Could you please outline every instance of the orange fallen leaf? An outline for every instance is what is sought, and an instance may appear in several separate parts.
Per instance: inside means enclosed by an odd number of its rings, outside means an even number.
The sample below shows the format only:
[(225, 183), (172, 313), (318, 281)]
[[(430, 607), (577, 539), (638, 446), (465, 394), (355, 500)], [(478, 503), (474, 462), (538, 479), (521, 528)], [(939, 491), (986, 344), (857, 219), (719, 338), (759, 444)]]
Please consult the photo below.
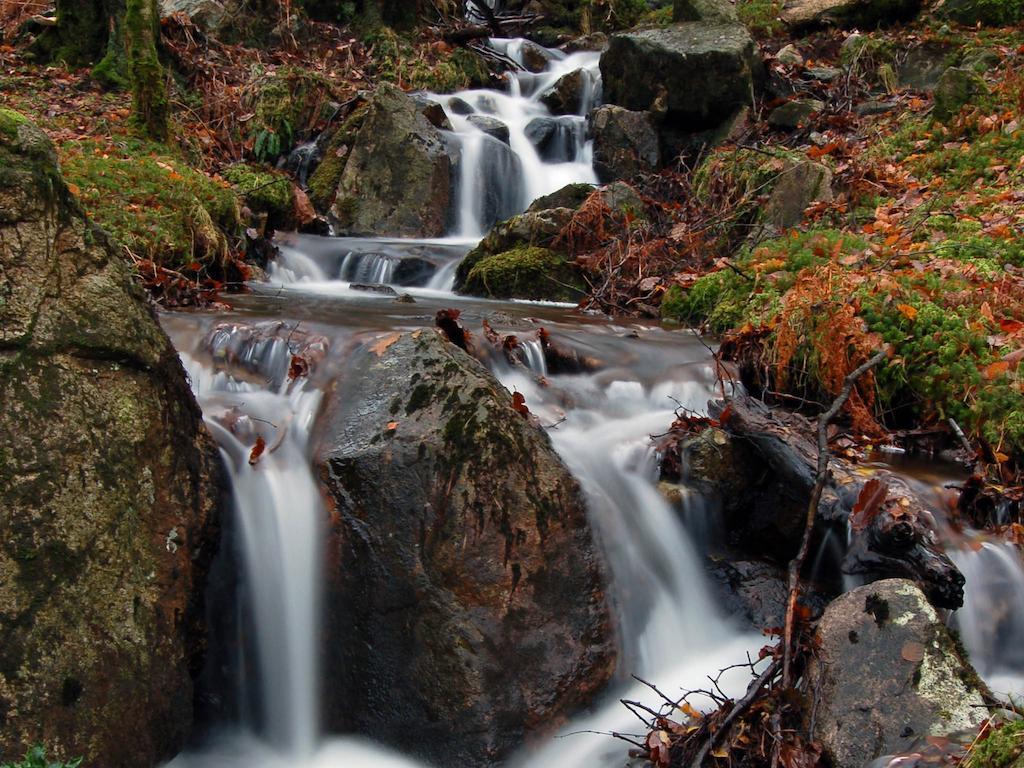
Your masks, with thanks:
[(250, 453), (249, 460), (249, 464), (254, 467), (257, 464), (265, 450), (266, 444), (262, 435), (258, 435), (255, 443)]
[(1010, 367), (1010, 363), (1005, 360), (1000, 360), (986, 366), (984, 370), (984, 377), (989, 380), (995, 379), (1007, 373)]
[(925, 655), (925, 648), (923, 644), (913, 641), (906, 641), (901, 650), (901, 654), (904, 660), (915, 663), (922, 661)]
[(897, 308), (906, 318), (910, 320), (914, 320), (918, 314), (918, 310), (912, 306), (905, 304), (898, 304)]

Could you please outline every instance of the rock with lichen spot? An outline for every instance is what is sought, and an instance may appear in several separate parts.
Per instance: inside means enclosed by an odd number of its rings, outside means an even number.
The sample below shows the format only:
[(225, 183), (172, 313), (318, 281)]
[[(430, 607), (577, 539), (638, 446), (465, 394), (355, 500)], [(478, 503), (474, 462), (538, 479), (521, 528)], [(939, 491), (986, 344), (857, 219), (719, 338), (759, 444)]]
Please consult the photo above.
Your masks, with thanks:
[(861, 768), (880, 756), (908, 751), (917, 740), (930, 736), (943, 736), (962, 730), (976, 730), (988, 716), (982, 697), (983, 685), (967, 660), (961, 657), (948, 631), (925, 595), (914, 583), (900, 579), (888, 579), (852, 590), (833, 601), (826, 609), (815, 633), (815, 648), (808, 670), (808, 690), (816, 692), (813, 738), (820, 741), (835, 768)]

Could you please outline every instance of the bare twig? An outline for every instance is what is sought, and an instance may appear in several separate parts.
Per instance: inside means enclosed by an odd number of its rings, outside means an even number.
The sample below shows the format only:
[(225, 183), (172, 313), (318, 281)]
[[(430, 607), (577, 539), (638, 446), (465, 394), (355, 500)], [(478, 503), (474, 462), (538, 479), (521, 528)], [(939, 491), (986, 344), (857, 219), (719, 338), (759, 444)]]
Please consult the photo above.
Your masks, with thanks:
[(756, 699), (761, 689), (773, 679), (778, 672), (782, 663), (780, 659), (774, 659), (771, 663), (749, 686), (744, 696), (735, 705), (716, 730), (712, 731), (708, 739), (691, 762), (691, 768), (701, 768), (704, 761), (717, 745), (721, 738), (728, 730), (731, 725)]
[(808, 505), (804, 531), (800, 549), (789, 565), (789, 588), (783, 640), (783, 688), (791, 687), (791, 668), (792, 642), (796, 605), (799, 588), (799, 575), (808, 553), (812, 531), (822, 493), (828, 477), (829, 452), (828, 448), (827, 427), (838, 414), (848, 399), (858, 379), (868, 371), (886, 360), (890, 353), (890, 345), (885, 345), (880, 351), (848, 374), (844, 379), (842, 389), (826, 412), (819, 416), (817, 430), (818, 454), (815, 484)]

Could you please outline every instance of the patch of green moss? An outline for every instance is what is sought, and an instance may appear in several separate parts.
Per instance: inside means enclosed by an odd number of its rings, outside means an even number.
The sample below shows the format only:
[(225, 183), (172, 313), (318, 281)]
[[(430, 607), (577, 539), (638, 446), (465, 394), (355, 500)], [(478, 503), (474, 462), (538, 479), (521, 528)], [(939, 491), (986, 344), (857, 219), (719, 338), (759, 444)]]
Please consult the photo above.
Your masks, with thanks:
[(974, 744), (962, 765), (966, 768), (1019, 768), (1024, 762), (1024, 720), (1015, 720), (991, 731), (985, 738)]
[(291, 150), (299, 138), (309, 133), (322, 117), (322, 108), (333, 92), (330, 82), (318, 74), (299, 67), (283, 66), (264, 76), (258, 83), (248, 100), (254, 115), (250, 125), (250, 134), (253, 141), (252, 155), (259, 161), (272, 161)]
[(6, 108), (0, 107), (0, 137), (9, 140), (16, 140), (18, 137), (18, 129), (23, 125), (29, 122), (28, 118), (15, 111)]
[(782, 34), (786, 28), (779, 18), (783, 4), (781, 0), (740, 0), (736, 5), (737, 14), (740, 20), (750, 31), (755, 37), (762, 38), (776, 37)]
[[(220, 231), (230, 236), (236, 235), (240, 227), (237, 198), (230, 186), (190, 168), (165, 145), (134, 139), (127, 139), (113, 146), (95, 141), (66, 142), (59, 148), (64, 177), (91, 218), (120, 244), (128, 247), (138, 256), (175, 269), (189, 263), (198, 255), (199, 236), (209, 240), (209, 231), (202, 232), (206, 219)], [(197, 215), (197, 205), (207, 216)]]
[(490, 73), (484, 61), (472, 51), (461, 47), (439, 57), (431, 46), (413, 41), (386, 27), (382, 27), (365, 36), (365, 42), (372, 47), (371, 69), (379, 80), (392, 83), (409, 90), (424, 90), (439, 93), (446, 93), (458, 90), (486, 85), (489, 81)]
[(462, 291), (469, 294), (501, 298), (517, 298), (538, 300), (577, 301), (585, 292), (575, 271), (562, 255), (548, 249), (537, 247), (520, 247), (512, 250), (482, 258), (469, 271)]
[(291, 181), (286, 174), (246, 164), (237, 164), (229, 167), (222, 172), (222, 176), (230, 183), (238, 196), (242, 198), (251, 210), (258, 213), (267, 213), (272, 227), (281, 226), (292, 217), (293, 197)]
[(352, 112), (335, 131), (329, 142), (323, 159), (308, 179), (308, 195), (315, 208), (320, 211), (327, 211), (334, 201), (341, 178), (352, 146), (368, 112), (368, 107), (363, 105)]

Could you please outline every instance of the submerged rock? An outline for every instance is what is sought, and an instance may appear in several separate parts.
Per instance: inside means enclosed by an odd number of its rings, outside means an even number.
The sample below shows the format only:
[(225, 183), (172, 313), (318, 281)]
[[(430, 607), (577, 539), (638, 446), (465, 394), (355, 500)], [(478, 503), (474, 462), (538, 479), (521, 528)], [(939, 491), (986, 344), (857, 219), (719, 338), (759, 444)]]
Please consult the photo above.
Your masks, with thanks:
[(808, 690), (817, 692), (813, 737), (820, 741), (835, 768), (861, 768), (880, 756), (908, 751), (916, 741), (929, 736), (944, 736), (960, 730), (974, 731), (989, 716), (982, 699), (980, 681), (968, 662), (960, 656), (949, 633), (922, 592), (910, 581), (890, 579), (852, 590), (833, 601), (827, 608), (816, 630), (816, 653), (812, 655), (808, 673)]
[(331, 212), (345, 233), (384, 236), (434, 237), (442, 235), (447, 227), (449, 206), (452, 196), (452, 159), (443, 136), (419, 110), (414, 99), (392, 85), (381, 84), (373, 96), (348, 154)]
[(604, 86), (605, 101), (634, 111), (652, 110), (664, 114), (664, 120), (679, 130), (699, 131), (715, 127), (744, 105), (750, 103), (755, 82), (762, 67), (752, 38), (741, 24), (690, 22), (672, 25), (668, 27), (621, 33), (612, 36), (608, 50), (602, 55), (600, 65)]
[(647, 112), (633, 112), (611, 104), (597, 108), (590, 116), (589, 123), (594, 142), (594, 166), (600, 180), (606, 182), (656, 170), (660, 160), (658, 134)]
[(170, 758), (182, 748), (193, 723), (193, 681), (201, 665), (204, 642), (203, 588), (209, 563), (217, 547), (221, 485), (219, 456), (203, 425), (180, 362), (123, 259), (100, 230), (88, 221), (62, 181), (52, 143), (41, 131), (15, 113), (0, 108), (0, 403), (0, 637), (0, 740), (5, 756), (19, 756), (32, 745), (45, 744), (52, 759), (83, 757), (87, 765), (148, 767)]
[(355, 730), (442, 765), (492, 766), (535, 731), (551, 729), (575, 709), (589, 702), (609, 679), (616, 659), (605, 601), (603, 568), (589, 529), (580, 490), (543, 433), (513, 409), (512, 396), (476, 361), (431, 329), (384, 338), (358, 355), (352, 366), (359, 374), (343, 381), (324, 436), (320, 472), (335, 510), (337, 536), (329, 557), (332, 588), (327, 600), (328, 644), (327, 725), (336, 730)]

